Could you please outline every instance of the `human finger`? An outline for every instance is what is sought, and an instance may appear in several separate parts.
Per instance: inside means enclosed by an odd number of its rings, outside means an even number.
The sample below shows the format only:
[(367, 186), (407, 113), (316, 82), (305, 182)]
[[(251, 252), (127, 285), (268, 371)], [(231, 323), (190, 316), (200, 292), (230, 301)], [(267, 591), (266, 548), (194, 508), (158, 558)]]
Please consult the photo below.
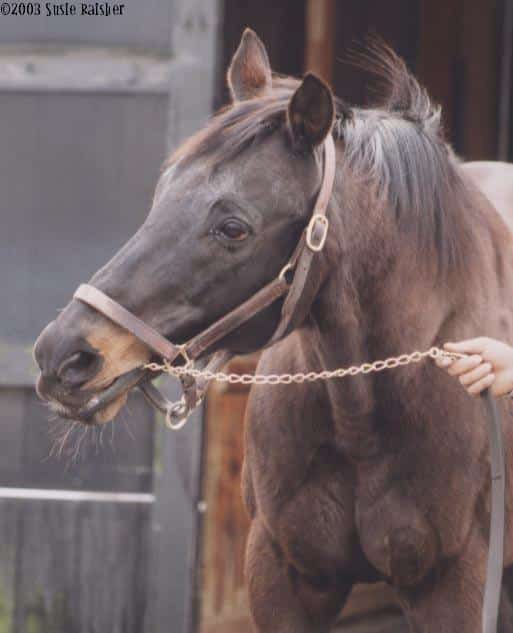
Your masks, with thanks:
[(470, 339), (457, 342), (448, 342), (444, 344), (444, 348), (446, 351), (459, 353), (470, 354), (480, 354), (483, 352), (486, 345), (486, 338), (482, 337)]
[(459, 380), (462, 385), (466, 387), (475, 383), (493, 371), (493, 366), (489, 363), (482, 363), (474, 369), (464, 374), (460, 375)]
[(459, 376), (470, 371), (479, 366), (482, 362), (482, 357), (478, 355), (465, 356), (467, 357), (456, 359), (448, 369), (448, 373), (452, 376)]
[(443, 369), (447, 369), (454, 361), (455, 359), (451, 357), (445, 356), (439, 356), (435, 358), (435, 362), (438, 367)]
[(486, 389), (490, 387), (493, 383), (495, 379), (495, 374), (490, 373), (475, 383), (467, 387), (467, 392), (471, 395), (476, 396)]

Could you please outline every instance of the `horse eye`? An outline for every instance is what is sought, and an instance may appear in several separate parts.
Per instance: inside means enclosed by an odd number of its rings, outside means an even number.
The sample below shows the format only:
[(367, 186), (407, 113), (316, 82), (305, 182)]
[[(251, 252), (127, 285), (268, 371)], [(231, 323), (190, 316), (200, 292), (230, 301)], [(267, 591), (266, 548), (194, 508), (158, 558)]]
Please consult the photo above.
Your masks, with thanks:
[(216, 233), (230, 240), (241, 241), (247, 238), (250, 232), (249, 227), (243, 222), (234, 218), (229, 218), (222, 222), (216, 229)]

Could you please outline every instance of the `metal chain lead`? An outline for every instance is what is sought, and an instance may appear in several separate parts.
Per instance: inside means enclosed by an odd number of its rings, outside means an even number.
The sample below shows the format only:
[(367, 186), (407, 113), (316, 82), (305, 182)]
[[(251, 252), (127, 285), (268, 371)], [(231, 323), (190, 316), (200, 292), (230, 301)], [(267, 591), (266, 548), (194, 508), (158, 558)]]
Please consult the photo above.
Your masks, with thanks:
[(165, 360), (162, 364), (156, 363), (145, 364), (146, 369), (157, 372), (164, 372), (177, 378), (188, 376), (198, 379), (203, 378), (208, 381), (214, 380), (219, 382), (248, 385), (254, 384), (259, 385), (294, 384), (318, 381), (383, 371), (419, 362), (426, 358), (436, 359), (441, 357), (454, 359), (464, 357), (464, 354), (451, 353), (436, 347), (432, 347), (428, 350), (422, 352), (416, 351), (411, 353), (359, 365), (349, 367), (330, 370), (303, 372), (291, 374), (287, 373), (281, 374), (241, 374), (209, 371), (195, 368), (189, 363), (184, 366), (174, 367)]

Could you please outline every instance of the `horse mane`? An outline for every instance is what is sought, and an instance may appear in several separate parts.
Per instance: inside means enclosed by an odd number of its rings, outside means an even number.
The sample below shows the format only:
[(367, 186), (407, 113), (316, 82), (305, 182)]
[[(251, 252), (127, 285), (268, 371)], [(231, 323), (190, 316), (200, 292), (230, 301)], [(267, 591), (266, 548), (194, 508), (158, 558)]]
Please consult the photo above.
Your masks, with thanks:
[(436, 249), (440, 271), (467, 266), (468, 241), (473, 241), (469, 219), (475, 207), (471, 194), (459, 173), (458, 160), (445, 140), (441, 117), (441, 108), (431, 100), (427, 92), (408, 70), (404, 61), (391, 50), (377, 41), (358, 60), (360, 66), (369, 70), (380, 78), (385, 88), (384, 95), (374, 107), (355, 109), (351, 125), (345, 125), (342, 133), (344, 141), (344, 157), (351, 170), (362, 177), (373, 190), (376, 201), (385, 200), (387, 208), (394, 211), (399, 227), (417, 236), (419, 250), (431, 253)]
[[(466, 265), (462, 240), (472, 240), (469, 224), (462, 216), (474, 206), (470, 194), (457, 169), (458, 161), (444, 138), (441, 120), (441, 108), (432, 102), (426, 91), (408, 70), (403, 60), (385, 45), (375, 41), (359, 59), (359, 63), (380, 78), (387, 88), (379, 102), (370, 107), (349, 109), (345, 102), (335, 97), (336, 119), (333, 131), (335, 138), (344, 141), (344, 162), (372, 187), (376, 200), (394, 211), (400, 228), (416, 233), (419, 249), (429, 254), (436, 248), (440, 271)], [(246, 149), (285, 125), (287, 108), (290, 98), (301, 82), (297, 79), (275, 75), (273, 79), (273, 90), (267, 95), (228, 105), (216, 114), (205, 127), (180, 146), (166, 163), (166, 167), (184, 167), (199, 159), (207, 160), (213, 169), (237, 156)]]

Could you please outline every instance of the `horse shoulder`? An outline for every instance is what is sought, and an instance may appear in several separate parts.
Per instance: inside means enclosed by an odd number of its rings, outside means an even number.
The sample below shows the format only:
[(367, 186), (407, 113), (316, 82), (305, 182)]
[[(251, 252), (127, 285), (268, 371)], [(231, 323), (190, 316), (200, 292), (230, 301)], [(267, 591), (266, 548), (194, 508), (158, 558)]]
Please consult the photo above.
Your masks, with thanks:
[[(252, 518), (261, 521), (290, 564), (309, 577), (333, 577), (337, 570), (353, 568), (363, 555), (356, 541), (356, 530), (354, 512), (354, 492), (355, 484), (354, 467), (337, 450), (333, 435), (334, 427), (324, 383), (314, 383), (256, 386), (251, 390), (246, 415), (244, 498)], [(300, 333), (292, 333), (286, 340), (264, 353), (256, 371), (262, 374), (291, 373), (304, 371), (313, 367), (313, 359), (309, 357), (307, 344), (303, 349)]]
[[(322, 384), (254, 385), (250, 392), (245, 418), (244, 460), (246, 473), (245, 494), (251, 502), (273, 522), (282, 508), (292, 497), (305, 480), (310, 465), (321, 446), (331, 442), (332, 425)], [(288, 338), (263, 353), (257, 367), (257, 374), (291, 373), (304, 370), (308, 361), (304, 359), (296, 333), (292, 333)]]

